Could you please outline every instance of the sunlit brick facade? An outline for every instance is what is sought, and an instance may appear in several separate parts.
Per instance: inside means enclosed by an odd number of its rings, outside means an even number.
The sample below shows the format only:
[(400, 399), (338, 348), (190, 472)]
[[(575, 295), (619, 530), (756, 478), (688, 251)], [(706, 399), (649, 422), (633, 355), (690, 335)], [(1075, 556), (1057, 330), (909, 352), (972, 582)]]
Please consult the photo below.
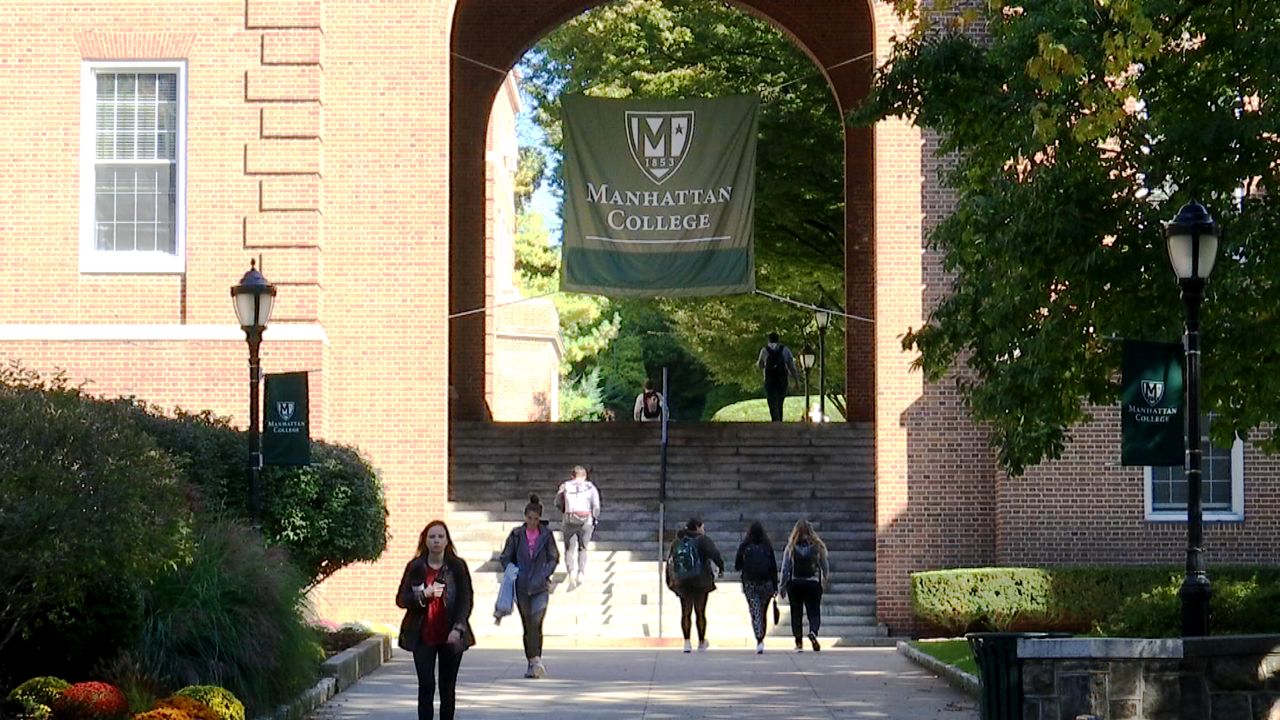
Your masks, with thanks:
[[(279, 304), (263, 345), (265, 371), (310, 370), (316, 429), (322, 437), (358, 446), (381, 472), (391, 511), (392, 540), (383, 562), (344, 570), (319, 588), (317, 607), (332, 618), (394, 619), (390, 591), (422, 525), (445, 511), (450, 410), (464, 420), (511, 413), (493, 353), (530, 350), (544, 361), (558, 352), (545, 306), (520, 304), (505, 314), (448, 317), (502, 297), (494, 235), (504, 222), (493, 202), (508, 195), (486, 170), (490, 114), (512, 63), (544, 33), (595, 2), (552, 0), (118, 0), (109, 2), (6, 0), (0, 11), (0, 317), (0, 358), (92, 381), (91, 389), (246, 419), (246, 349), (227, 292), (255, 258), (279, 291)], [(897, 119), (868, 130), (849, 129), (846, 138), (846, 307), (875, 323), (854, 323), (847, 335), (851, 417), (875, 423), (878, 614), (895, 631), (908, 627), (910, 570), (977, 564), (1180, 559), (1181, 524), (1148, 520), (1143, 505), (1143, 472), (1115, 466), (1116, 421), (1105, 414), (1078, 434), (1066, 457), (1011, 481), (997, 471), (983, 431), (969, 422), (951, 382), (926, 384), (900, 340), (947, 290), (947, 276), (922, 235), (950, 209), (951, 198), (938, 185), (933, 141)], [(96, 177), (94, 73), (162, 72), (180, 78), (180, 154), (172, 164), (181, 192), (178, 270), (144, 272), (96, 267)], [(885, 59), (899, 22), (886, 4), (827, 0), (745, 0), (740, 6), (781, 26), (824, 70), (843, 112), (865, 94), (874, 63)], [(1210, 560), (1276, 561), (1280, 505), (1275, 462), (1246, 451), (1243, 520), (1214, 526), (1208, 534)], [(115, 210), (115, 237), (142, 238), (141, 216)], [(148, 239), (164, 224), (147, 214)]]

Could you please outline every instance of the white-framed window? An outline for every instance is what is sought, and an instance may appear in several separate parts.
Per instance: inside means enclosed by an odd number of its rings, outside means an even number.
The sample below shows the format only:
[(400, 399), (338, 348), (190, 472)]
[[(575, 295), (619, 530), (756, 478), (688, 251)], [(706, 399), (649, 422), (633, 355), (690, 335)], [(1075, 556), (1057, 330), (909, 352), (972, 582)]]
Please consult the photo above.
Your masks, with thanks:
[[(1243, 442), (1237, 438), (1230, 448), (1214, 446), (1208, 437), (1213, 415), (1208, 415), (1202, 420), (1201, 499), (1204, 519), (1208, 521), (1240, 521), (1244, 519), (1243, 496)], [(1146, 519), (1154, 521), (1187, 521), (1187, 486), (1184, 467), (1144, 467)]]
[(186, 81), (186, 63), (179, 61), (91, 61), (83, 63), (82, 80), (80, 268), (83, 273), (181, 273), (185, 271)]

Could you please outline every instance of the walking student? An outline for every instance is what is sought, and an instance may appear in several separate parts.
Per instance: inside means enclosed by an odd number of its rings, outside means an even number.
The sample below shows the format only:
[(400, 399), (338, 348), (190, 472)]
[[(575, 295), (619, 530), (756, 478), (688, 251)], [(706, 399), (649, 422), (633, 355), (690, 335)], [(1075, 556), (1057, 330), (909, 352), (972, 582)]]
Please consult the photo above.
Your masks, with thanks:
[(433, 720), (437, 665), (440, 702), (440, 717), (444, 720), (453, 720), (456, 706), (456, 683), (463, 652), (475, 642), (469, 623), (473, 602), (472, 582), (467, 565), (458, 555), (447, 527), (442, 520), (433, 520), (420, 533), (416, 555), (406, 566), (396, 597), (397, 606), (406, 610), (400, 629), (399, 646), (412, 653), (419, 684), (418, 703), (418, 720)]
[(746, 599), (756, 641), (756, 654), (764, 653), (764, 639), (767, 628), (766, 612), (770, 601), (778, 591), (778, 568), (773, 547), (763, 526), (759, 521), (755, 521), (750, 526), (736, 553), (734, 567), (740, 574), (742, 589)]
[(557, 492), (555, 503), (562, 512), (562, 530), (568, 576), (569, 591), (584, 583), (587, 565), (587, 548), (600, 514), (601, 505), (598, 489), (590, 479), (586, 468), (580, 465), (573, 467), (571, 479), (562, 483)]
[(560, 560), (560, 553), (548, 522), (542, 519), (543, 507), (537, 494), (532, 494), (524, 510), (524, 523), (513, 529), (507, 538), (500, 559), (504, 572), (513, 562), (518, 568), (515, 586), (515, 601), (523, 626), (523, 644), (528, 666), (524, 678), (541, 678), (547, 673), (541, 657), (543, 640), (542, 626), (548, 604), (550, 579)]
[(772, 422), (781, 422), (783, 418), (783, 408), (788, 389), (788, 378), (799, 378), (792, 351), (780, 341), (778, 333), (772, 331), (768, 336), (768, 342), (761, 349), (757, 358), (757, 367), (762, 369), (766, 396)]
[(829, 565), (827, 548), (807, 519), (800, 519), (794, 526), (784, 553), (782, 568), (781, 595), (789, 600), (791, 612), (791, 625), (797, 652), (803, 651), (802, 633), (804, 614), (808, 615), (809, 627), (808, 638), (815, 652), (822, 650), (817, 635), (821, 625), (821, 601), (824, 590), (830, 585)]
[(662, 393), (655, 389), (653, 381), (646, 379), (641, 393), (637, 395), (633, 408), (633, 420), (642, 422), (661, 421), (666, 411), (665, 400)]
[(669, 549), (667, 567), (667, 585), (679, 597), (681, 604), (681, 627), (684, 639), (683, 651), (688, 654), (691, 650), (691, 617), (696, 613), (697, 627), (699, 642), (698, 651), (708, 650), (706, 608), (709, 595), (715, 588), (716, 567), (719, 575), (723, 575), (725, 563), (715, 543), (705, 534), (703, 521), (696, 517), (688, 521), (685, 528), (680, 530)]

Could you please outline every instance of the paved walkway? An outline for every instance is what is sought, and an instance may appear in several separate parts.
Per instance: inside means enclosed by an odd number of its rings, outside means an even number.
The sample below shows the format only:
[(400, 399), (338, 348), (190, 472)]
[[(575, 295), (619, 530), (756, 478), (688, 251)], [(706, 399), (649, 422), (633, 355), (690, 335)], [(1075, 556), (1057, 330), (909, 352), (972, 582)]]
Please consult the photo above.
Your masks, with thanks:
[[(642, 720), (741, 719), (837, 720), (852, 719), (899, 720), (977, 720), (976, 703), (889, 648), (832, 648), (819, 653), (770, 650), (758, 657), (753, 650), (731, 649), (689, 654), (668, 649), (548, 650), (545, 659), (549, 676), (539, 680), (522, 679), (525, 663), (518, 650), (474, 649), (465, 653), (460, 676), (457, 717), (463, 720), (583, 720), (601, 718), (622, 718)], [(312, 716), (313, 720), (416, 720), (416, 678), (411, 657), (397, 648), (393, 660), (333, 699)]]

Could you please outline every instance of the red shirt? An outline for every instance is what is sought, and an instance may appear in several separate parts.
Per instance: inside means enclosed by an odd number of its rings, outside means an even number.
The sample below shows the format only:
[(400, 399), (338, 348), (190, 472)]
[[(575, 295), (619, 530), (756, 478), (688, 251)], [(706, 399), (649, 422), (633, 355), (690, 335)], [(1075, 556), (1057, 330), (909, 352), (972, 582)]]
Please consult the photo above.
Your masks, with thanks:
[[(425, 645), (442, 645), (446, 643), (449, 632), (446, 607), (443, 596), (428, 599), (426, 609), (426, 616), (422, 626), (421, 640)], [(444, 568), (438, 570), (427, 566), (425, 585), (430, 588)]]

